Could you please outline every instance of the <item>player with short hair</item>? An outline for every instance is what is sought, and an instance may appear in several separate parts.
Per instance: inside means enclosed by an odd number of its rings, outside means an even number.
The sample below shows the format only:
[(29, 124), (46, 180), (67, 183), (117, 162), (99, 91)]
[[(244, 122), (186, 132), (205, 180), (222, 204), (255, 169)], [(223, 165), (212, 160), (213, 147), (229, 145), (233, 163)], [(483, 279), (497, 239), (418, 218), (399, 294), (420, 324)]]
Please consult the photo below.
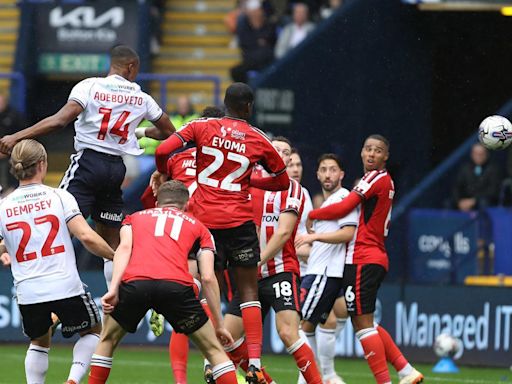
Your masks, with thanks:
[[(354, 245), (353, 240), (359, 216), (356, 208), (351, 213), (342, 219), (326, 221), (320, 220), (314, 222), (314, 233), (297, 236), (295, 244), (299, 247), (305, 244), (311, 245), (306, 272), (302, 279), (301, 292), (301, 302), (303, 319), (302, 329), (319, 360), (323, 378), (325, 384), (344, 384), (343, 379), (336, 374), (334, 367), (336, 328), (342, 329), (346, 323), (347, 313), (343, 293), (343, 274), (346, 255)], [(337, 155), (330, 153), (325, 153), (318, 159), (317, 178), (320, 183), (325, 200), (322, 206), (327, 206), (343, 200), (349, 193), (341, 184), (344, 177), (343, 167), (341, 161)], [(337, 324), (336, 318), (342, 320)]]
[(345, 270), (343, 276), (343, 285), (347, 307), (357, 337), (361, 343), (369, 366), (378, 384), (386, 384), (391, 382), (386, 360), (392, 364), (398, 372), (401, 384), (416, 384), (423, 381), (423, 375), (410, 365), (385, 329), (381, 325), (374, 326), (374, 313), (378, 289), (387, 272), (389, 262), (385, 246), (385, 239), (388, 232), (393, 198), (395, 193), (393, 181), (386, 168), (386, 162), (389, 157), (389, 141), (381, 135), (374, 134), (367, 137), (364, 142), (361, 154), (365, 175), (343, 201), (310, 211), (307, 228), (311, 228), (311, 220), (336, 220), (344, 217), (359, 206), (358, 228), (355, 237), (355, 246), (347, 251)]
[[(170, 323), (175, 331), (187, 334), (213, 365), (213, 374), (217, 384), (236, 384), (235, 367), (225, 353), (217, 337), (224, 343), (232, 343), (232, 337), (223, 326), (223, 321), (220, 309), (220, 294), (214, 271), (214, 256), (215, 248), (212, 236), (201, 222), (183, 211), (188, 201), (189, 195), (186, 186), (177, 180), (164, 183), (158, 190), (157, 199), (158, 208), (140, 211), (126, 217), (121, 228), (121, 241), (114, 258), (113, 276), (109, 290), (102, 298), (103, 309), (106, 314), (100, 342), (92, 359), (89, 384), (101, 384), (106, 382), (111, 370), (113, 353), (118, 344), (127, 332), (135, 332), (140, 321), (151, 307), (163, 315)], [(203, 309), (193, 289), (194, 284), (193, 279), (188, 270), (188, 254), (194, 250), (198, 250), (198, 259), (202, 277), (203, 291), (210, 306), (215, 326), (215, 330)]]
[[(155, 127), (139, 129), (138, 134), (161, 140), (166, 138), (175, 130), (168, 117), (161, 109), (151, 96), (142, 91), (139, 85), (134, 82), (139, 70), (140, 61), (136, 52), (127, 46), (120, 45), (113, 48), (110, 53), (111, 64), (107, 77), (94, 77), (85, 79), (75, 85), (70, 94), (67, 102), (57, 113), (42, 120), (30, 127), (0, 139), (0, 152), (9, 153), (15, 143), (23, 139), (37, 137), (64, 127), (75, 120), (75, 147), (76, 153), (71, 156), (71, 163), (62, 180), (59, 187), (71, 193), (76, 199), (85, 218), (91, 215), (96, 224), (96, 231), (115, 249), (119, 242), (119, 229), (122, 219), (123, 203), (121, 185), (125, 176), (126, 169), (121, 156), (126, 154), (138, 155), (143, 152), (138, 145), (135, 130), (143, 118), (152, 121)], [(105, 274), (108, 282), (111, 272), (111, 263), (107, 262), (105, 266)]]
[[(313, 351), (299, 335), (300, 315), (299, 299), (300, 273), (298, 260), (295, 252), (294, 239), (304, 206), (304, 192), (302, 187), (295, 179), (290, 179), (289, 190), (277, 192), (252, 188), (251, 192), (253, 203), (254, 219), (259, 229), (260, 246), (262, 250), (259, 266), (258, 297), (262, 305), (263, 318), (272, 307), (276, 313), (276, 326), (278, 333), (288, 352), (292, 354), (300, 371), (306, 379), (307, 383), (322, 384), (322, 379), (317, 367)], [(239, 295), (237, 293), (229, 305), (225, 320), (226, 326), (236, 339), (235, 344), (227, 349), (236, 364), (242, 362), (242, 368), (246, 368), (247, 351), (243, 336), (243, 325), (241, 319)], [(276, 150), (281, 156), (285, 164), (289, 163), (291, 152), (291, 143), (286, 137), (278, 136), (271, 141)]]
[(71, 233), (92, 253), (101, 257), (112, 259), (114, 252), (104, 240), (92, 230), (82, 215), (73, 196), (66, 191), (49, 187), (42, 184), (47, 172), (47, 155), (43, 145), (31, 139), (18, 142), (14, 147), (10, 158), (11, 172), (19, 181), (19, 187), (0, 203), (0, 238), (4, 240), (0, 247), (0, 253), (9, 252), (16, 293), (16, 299), (22, 317), (23, 333), (31, 339), (25, 360), (26, 379), (28, 384), (44, 383), (49, 363), (48, 356), (51, 340), (52, 313), (58, 314), (62, 325), (62, 335), (68, 339), (78, 332), (80, 336), (73, 349), (73, 363), (67, 380), (68, 384), (77, 384), (86, 373), (101, 330), (101, 321), (99, 312), (89, 292), (85, 290), (77, 270), (74, 250), (71, 240)]
[[(251, 115), (254, 98), (251, 88), (244, 83), (234, 83), (227, 88), (225, 96), (226, 116), (222, 118), (199, 119), (191, 122), (174, 134), (157, 148), (156, 155), (157, 168), (160, 173), (165, 173), (168, 156), (189, 142), (195, 141), (197, 149), (197, 189), (194, 195), (194, 215), (200, 219), (212, 233), (215, 239), (218, 253), (216, 260), (216, 270), (223, 270), (228, 263), (233, 268), (236, 285), (240, 292), (242, 317), (246, 334), (249, 362), (247, 377), (248, 383), (265, 383), (261, 370), (262, 324), (261, 315), (261, 305), (258, 300), (257, 273), (257, 266), (260, 256), (259, 245), (253, 218), (249, 189), (249, 184), (265, 188), (268, 185), (277, 190), (285, 190), (290, 186), (285, 164), (264, 133), (248, 124), (247, 120)], [(259, 179), (251, 179), (252, 169), (257, 162), (261, 164), (272, 176)]]

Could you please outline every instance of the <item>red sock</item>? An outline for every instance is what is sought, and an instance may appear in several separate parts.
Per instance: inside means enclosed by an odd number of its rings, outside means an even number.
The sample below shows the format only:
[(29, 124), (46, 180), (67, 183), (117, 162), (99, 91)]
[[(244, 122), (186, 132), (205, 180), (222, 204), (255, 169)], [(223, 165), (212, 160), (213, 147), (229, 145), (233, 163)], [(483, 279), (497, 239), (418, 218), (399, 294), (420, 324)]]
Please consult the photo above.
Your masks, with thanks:
[[(261, 357), (262, 341), (263, 332), (262, 329), (262, 324), (261, 305), (259, 301), (244, 302), (240, 306), (242, 314), (243, 324), (245, 330), (248, 356), (249, 360), (256, 360), (258, 361), (257, 366), (259, 369), (261, 363), (259, 361)], [(251, 361), (248, 363), (251, 364)]]
[(315, 357), (311, 348), (306, 344), (304, 340), (300, 339), (287, 349), (288, 353), (292, 354), (301, 373), (304, 378), (308, 384), (322, 384), (323, 382), (316, 363)]
[(189, 339), (185, 334), (173, 332), (170, 340), (169, 349), (169, 353), (171, 365), (176, 384), (187, 384), (187, 374), (186, 376), (189, 347)]
[(91, 365), (91, 367), (88, 380), (88, 384), (102, 384), (106, 383), (107, 379), (108, 379), (111, 368), (102, 367), (102, 366)]
[(237, 384), (237, 380), (235, 371), (235, 367), (231, 361), (225, 362), (212, 367), (213, 375), (216, 384)]
[(397, 372), (404, 368), (408, 363), (407, 359), (403, 355), (389, 334), (382, 326), (378, 325), (377, 330), (382, 341), (384, 345), (386, 358), (389, 362), (393, 365)]
[(356, 334), (363, 348), (367, 362), (376, 380), (377, 384), (382, 384), (391, 383), (390, 375), (388, 370), (384, 345), (376, 329), (372, 328), (368, 328), (358, 331)]
[[(247, 345), (244, 338), (239, 340), (235, 341), (236, 348), (230, 351), (226, 351), (228, 355), (233, 362), (235, 367), (239, 367), (246, 371), (247, 371), (249, 363), (248, 365)], [(267, 383), (271, 383), (273, 380), (271, 376), (266, 372), (265, 368), (262, 367), (261, 370), (267, 382)]]
[(205, 299), (203, 299), (201, 300), (201, 304), (203, 308), (203, 309), (208, 317), (213, 323), (213, 317), (211, 311), (207, 302)]

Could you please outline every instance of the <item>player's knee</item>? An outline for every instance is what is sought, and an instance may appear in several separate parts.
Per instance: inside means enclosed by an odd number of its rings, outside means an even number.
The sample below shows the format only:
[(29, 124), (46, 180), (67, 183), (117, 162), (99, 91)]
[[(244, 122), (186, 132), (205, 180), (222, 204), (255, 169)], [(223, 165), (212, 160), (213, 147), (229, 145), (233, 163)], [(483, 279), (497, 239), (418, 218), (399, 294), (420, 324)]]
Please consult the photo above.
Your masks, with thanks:
[(296, 342), (299, 337), (298, 330), (289, 324), (284, 324), (280, 326), (279, 325), (278, 332), (279, 336), (283, 342), (287, 347), (291, 346), (294, 342)]

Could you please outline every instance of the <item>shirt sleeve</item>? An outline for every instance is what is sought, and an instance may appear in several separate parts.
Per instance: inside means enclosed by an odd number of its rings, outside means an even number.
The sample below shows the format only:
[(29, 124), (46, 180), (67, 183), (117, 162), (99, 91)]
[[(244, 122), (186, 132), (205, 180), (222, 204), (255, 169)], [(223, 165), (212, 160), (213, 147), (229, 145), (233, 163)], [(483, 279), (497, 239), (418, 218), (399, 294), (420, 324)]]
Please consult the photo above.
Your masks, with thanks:
[(184, 144), (193, 141), (197, 141), (196, 133), (200, 130), (195, 128), (200, 124), (198, 121), (191, 121), (183, 126), (178, 132), (174, 133), (177, 136), (182, 140)]
[(81, 215), (81, 212), (75, 198), (68, 191), (61, 189), (56, 189), (55, 191), (59, 196), (61, 200), (64, 212), (65, 221), (67, 222), (77, 215)]
[(290, 186), (286, 194), (286, 198), (285, 205), (281, 212), (293, 212), (299, 215), (301, 208), (304, 204), (305, 200), (305, 195), (301, 186), (296, 180), (290, 179)]
[(68, 101), (72, 100), (80, 104), (84, 110), (87, 106), (88, 102), (90, 98), (90, 90), (94, 83), (94, 79), (88, 78), (90, 79), (85, 79), (81, 81), (73, 87), (68, 98)]
[(274, 175), (278, 175), (284, 173), (286, 170), (286, 166), (280, 156), (265, 135), (262, 139), (261, 159), (261, 164), (267, 172)]
[(144, 117), (146, 119), (152, 122), (159, 120), (163, 113), (162, 109), (160, 107), (156, 102), (151, 96), (146, 94), (147, 107), (147, 111)]
[[(357, 207), (351, 211), (348, 215), (337, 220), (338, 226), (341, 228), (345, 226), (356, 226), (358, 225), (359, 215), (359, 207)], [(340, 201), (341, 201), (348, 196), (349, 192), (347, 191), (342, 197)]]
[(215, 243), (212, 235), (209, 231), (205, 226), (201, 224), (201, 229), (199, 242), (200, 244), (200, 251), (209, 250), (215, 253), (216, 252)]
[(131, 215), (127, 215), (122, 222), (123, 227), (125, 225), (130, 225), (131, 227), (132, 223), (132, 217)]
[(377, 183), (379, 179), (380, 172), (376, 170), (365, 173), (363, 177), (353, 189), (354, 193), (355, 192), (365, 199), (365, 200), (377, 194), (378, 194), (379, 183)]

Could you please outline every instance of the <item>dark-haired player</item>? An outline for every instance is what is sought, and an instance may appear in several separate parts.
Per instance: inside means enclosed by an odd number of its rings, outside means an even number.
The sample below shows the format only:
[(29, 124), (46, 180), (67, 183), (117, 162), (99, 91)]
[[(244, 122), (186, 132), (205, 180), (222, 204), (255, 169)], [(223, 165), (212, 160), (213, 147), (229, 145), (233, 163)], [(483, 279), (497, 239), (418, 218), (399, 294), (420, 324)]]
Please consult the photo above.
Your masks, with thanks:
[[(112, 281), (108, 291), (102, 298), (102, 303), (105, 314), (104, 325), (96, 351), (92, 358), (89, 384), (102, 384), (107, 381), (112, 365), (112, 358), (114, 350), (127, 332), (135, 332), (140, 321), (151, 307), (163, 315), (170, 323), (175, 331), (187, 334), (213, 365), (213, 376), (217, 384), (236, 384), (235, 368), (219, 342), (228, 343), (232, 342), (231, 334), (223, 327), (223, 321), (220, 309), (220, 293), (214, 270), (214, 244), (212, 236), (201, 222), (183, 211), (189, 197), (187, 188), (180, 181), (168, 181), (160, 187), (157, 195), (158, 207), (129, 215), (123, 222), (120, 245), (116, 251)], [(212, 311), (215, 328), (205, 313), (193, 289), (194, 281), (188, 270), (187, 256), (193, 251), (197, 251), (203, 280), (204, 293)]]
[[(257, 267), (260, 257), (260, 251), (252, 211), (249, 189), (249, 184), (264, 188), (268, 185), (277, 190), (285, 190), (290, 186), (285, 164), (268, 139), (260, 130), (247, 123), (252, 111), (254, 97), (250, 87), (242, 83), (233, 83), (226, 91), (224, 102), (226, 109), (226, 116), (222, 118), (199, 119), (191, 122), (174, 134), (157, 148), (156, 154), (157, 170), (162, 173), (166, 173), (166, 165), (169, 154), (184, 146), (188, 142), (195, 142), (197, 147), (197, 189), (194, 195), (194, 215), (204, 223), (214, 236), (218, 250), (217, 269), (224, 269), (227, 263), (234, 269), (235, 282), (240, 292), (242, 317), (246, 334), (249, 362), (247, 377), (248, 383), (264, 383), (265, 380), (261, 372), (262, 322), (261, 317), (261, 306), (258, 300)], [(251, 181), (252, 168), (257, 163), (261, 164), (272, 177)]]
[(344, 217), (360, 205), (360, 210), (354, 248), (347, 253), (343, 282), (347, 307), (357, 337), (361, 343), (369, 366), (378, 384), (386, 384), (391, 382), (386, 360), (393, 364), (398, 373), (401, 384), (416, 384), (423, 381), (423, 375), (410, 365), (385, 329), (379, 325), (374, 325), (374, 313), (378, 289), (388, 270), (388, 258), (385, 246), (385, 239), (388, 233), (394, 190), (393, 180), (385, 168), (389, 155), (389, 142), (385, 137), (375, 134), (367, 137), (362, 148), (361, 154), (365, 175), (343, 201), (310, 212), (308, 227), (312, 227), (310, 220), (333, 220)]
[[(15, 143), (23, 139), (37, 137), (64, 127), (75, 120), (75, 147), (76, 153), (71, 156), (71, 163), (60, 184), (60, 188), (67, 190), (74, 196), (84, 217), (91, 215), (96, 223), (96, 230), (115, 250), (119, 242), (119, 228), (121, 224), (123, 204), (121, 185), (126, 172), (121, 156), (127, 154), (138, 155), (143, 152), (138, 146), (135, 129), (143, 119), (151, 120), (155, 127), (145, 129), (145, 135), (162, 140), (175, 131), (168, 117), (161, 109), (152, 97), (142, 91), (139, 85), (133, 82), (138, 74), (140, 61), (137, 53), (128, 46), (120, 45), (113, 48), (110, 53), (111, 64), (107, 77), (94, 77), (85, 79), (74, 86), (65, 105), (55, 114), (44, 119), (30, 127), (0, 139), (0, 152), (9, 153)], [(111, 272), (111, 262), (105, 262), (105, 274), (108, 282)]]

